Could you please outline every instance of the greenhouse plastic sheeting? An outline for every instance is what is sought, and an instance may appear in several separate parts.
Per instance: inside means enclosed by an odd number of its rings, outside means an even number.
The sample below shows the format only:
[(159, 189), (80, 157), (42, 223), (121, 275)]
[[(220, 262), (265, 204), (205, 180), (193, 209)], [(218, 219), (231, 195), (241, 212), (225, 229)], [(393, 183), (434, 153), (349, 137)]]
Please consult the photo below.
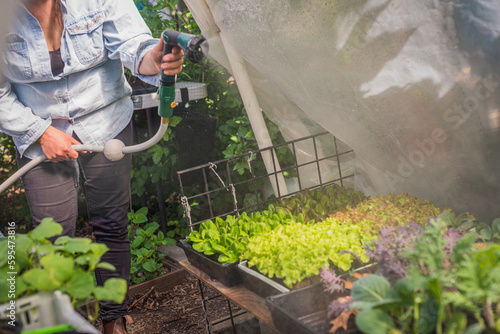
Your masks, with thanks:
[(230, 70), (229, 62), (219, 35), (219, 29), (230, 44), (244, 59), (262, 109), (282, 130), (287, 141), (316, 132), (320, 126), (333, 134), (356, 152), (356, 170), (355, 187), (369, 195), (406, 192), (442, 207), (450, 207), (458, 213), (471, 212), (478, 218), (486, 221), (500, 215), (500, 1), (492, 0), (190, 0), (186, 2), (209, 42), (211, 56)]

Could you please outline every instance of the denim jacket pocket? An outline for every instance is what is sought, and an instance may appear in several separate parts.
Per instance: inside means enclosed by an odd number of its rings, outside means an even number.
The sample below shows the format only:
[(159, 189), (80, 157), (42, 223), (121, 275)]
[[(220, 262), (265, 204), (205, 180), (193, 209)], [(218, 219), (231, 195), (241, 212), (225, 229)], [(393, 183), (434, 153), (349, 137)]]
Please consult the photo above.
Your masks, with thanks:
[(14, 81), (22, 81), (31, 79), (33, 76), (32, 65), (30, 60), (27, 42), (23, 37), (17, 34), (8, 34), (5, 41), (4, 60), (3, 73), (9, 78)]
[(66, 30), (68, 33), (72, 42), (75, 52), (80, 62), (85, 65), (91, 64), (101, 56), (104, 50), (103, 29), (103, 24), (105, 16), (104, 12), (101, 9), (82, 16), (66, 25)]

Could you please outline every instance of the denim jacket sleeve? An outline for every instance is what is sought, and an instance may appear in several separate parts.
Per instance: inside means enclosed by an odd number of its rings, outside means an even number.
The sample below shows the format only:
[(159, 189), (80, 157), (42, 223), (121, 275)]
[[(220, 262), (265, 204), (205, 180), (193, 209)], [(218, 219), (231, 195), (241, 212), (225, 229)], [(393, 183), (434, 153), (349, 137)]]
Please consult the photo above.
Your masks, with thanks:
[(104, 0), (105, 11), (107, 16), (103, 28), (105, 46), (109, 53), (108, 55), (110, 59), (120, 59), (124, 66), (128, 68), (132, 74), (138, 77), (145, 82), (158, 86), (159, 82), (159, 75), (153, 76), (144, 76), (138, 73), (139, 66), (146, 53), (154, 47), (159, 41), (159, 39), (153, 39), (150, 31), (141, 16), (133, 1), (129, 0), (125, 1), (121, 0)]
[(21, 155), (32, 158), (42, 153), (37, 141), (46, 129), (51, 125), (68, 134), (76, 133), (84, 144), (102, 145), (121, 131), (129, 122), (133, 112), (133, 106), (129, 96), (132, 91), (123, 75), (123, 66), (128, 67), (134, 75), (151, 84), (158, 85), (159, 76), (138, 76), (138, 68), (144, 56), (159, 41), (154, 39), (135, 6), (133, 0), (61, 0), (65, 28), (61, 42), (61, 55), (65, 64), (64, 72), (56, 76), (52, 75), (48, 50), (40, 26), (23, 5), (19, 4), (19, 10), (8, 33), (2, 59), (4, 63), (2, 70), (5, 80), (0, 80), (0, 131), (12, 136)]
[(44, 119), (34, 114), (30, 108), (26, 107), (18, 101), (16, 94), (11, 90), (11, 84), (0, 75), (0, 129), (7, 134), (15, 139), (19, 151), (24, 152), (26, 148), (38, 140), (39, 138), (51, 124), (51, 118)]

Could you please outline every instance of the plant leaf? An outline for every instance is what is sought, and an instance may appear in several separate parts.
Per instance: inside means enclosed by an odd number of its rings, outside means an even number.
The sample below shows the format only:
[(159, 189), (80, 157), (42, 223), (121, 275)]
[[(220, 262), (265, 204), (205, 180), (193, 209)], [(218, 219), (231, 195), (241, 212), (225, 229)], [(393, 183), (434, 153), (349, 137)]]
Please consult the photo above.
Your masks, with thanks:
[(376, 334), (388, 334), (391, 330), (395, 329), (395, 325), (391, 317), (385, 312), (381, 310), (377, 309), (369, 309), (360, 312), (357, 316), (355, 321), (356, 325), (363, 333)]
[(94, 278), (92, 273), (88, 273), (81, 269), (77, 269), (72, 277), (68, 281), (65, 285), (66, 291), (73, 297), (77, 299), (83, 299), (91, 295), (92, 291), (94, 287)]
[(61, 285), (60, 281), (54, 279), (49, 273), (49, 272), (40, 268), (35, 268), (25, 272), (22, 277), (30, 289), (38, 290), (42, 291), (46, 290), (51, 291), (58, 289)]
[(361, 308), (363, 309), (383, 300), (390, 296), (390, 292), (391, 288), (390, 283), (384, 277), (377, 275), (368, 275), (356, 281), (352, 288), (351, 293), (354, 302), (352, 307)]
[(8, 255), (7, 257), (8, 251), (8, 240), (7, 238), (0, 240), (0, 254), (2, 254), (2, 256), (0, 258), (0, 268), (6, 265), (8, 261)]
[(459, 312), (454, 312), (451, 316), (446, 325), (446, 329), (445, 334), (460, 334), (465, 332), (467, 325), (467, 317), (465, 313)]
[(171, 246), (176, 244), (178, 242), (175, 239), (171, 238), (166, 238), (162, 240), (161, 243), (166, 246)]
[(479, 322), (468, 327), (464, 333), (462, 334), (479, 334), (483, 333), (483, 328)]
[(103, 287), (98, 286), (94, 287), (93, 292), (96, 299), (102, 301), (108, 301), (110, 300), (119, 303), (123, 302), (127, 289), (127, 284), (125, 280), (116, 278), (110, 278), (105, 282)]
[(98, 268), (103, 269), (111, 271), (116, 271), (116, 267), (113, 265), (107, 262), (101, 262), (95, 267)]
[(50, 276), (59, 282), (63, 282), (70, 278), (73, 274), (74, 270), (74, 262), (72, 258), (65, 257), (59, 254), (51, 254), (45, 256), (40, 259), (40, 262), (44, 269), (49, 272)]
[(497, 219), (493, 220), (491, 227), (494, 232), (499, 233), (500, 233), (500, 218), (495, 218)]
[(132, 249), (137, 248), (144, 242), (145, 238), (142, 236), (138, 236), (132, 241), (131, 246)]
[(109, 249), (105, 244), (101, 243), (92, 243), (90, 249), (93, 253), (100, 257), (106, 253)]
[(62, 233), (63, 229), (61, 224), (57, 223), (51, 218), (44, 218), (41, 222), (36, 228), (28, 233), (29, 237), (35, 240), (41, 241), (54, 236), (58, 235)]
[(157, 263), (152, 259), (151, 259), (147, 261), (149, 262), (144, 263), (143, 268), (148, 271), (152, 273), (153, 273), (159, 269), (162, 265)]
[(74, 253), (78, 252), (85, 253), (91, 250), (91, 246), (92, 240), (88, 238), (72, 238), (66, 241), (65, 248), (64, 248), (67, 252)]

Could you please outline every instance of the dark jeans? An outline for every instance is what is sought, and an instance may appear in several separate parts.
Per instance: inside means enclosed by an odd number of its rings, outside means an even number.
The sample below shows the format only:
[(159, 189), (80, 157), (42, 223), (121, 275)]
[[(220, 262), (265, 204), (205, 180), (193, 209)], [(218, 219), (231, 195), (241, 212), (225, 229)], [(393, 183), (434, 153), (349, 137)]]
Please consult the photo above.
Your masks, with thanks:
[[(95, 270), (97, 283), (102, 286), (106, 280), (113, 277), (124, 278), (129, 284), (131, 263), (130, 244), (127, 231), (130, 189), (131, 155), (127, 155), (121, 160), (114, 162), (108, 160), (103, 153), (80, 154), (79, 159), (57, 163), (49, 162), (44, 162), (27, 172), (22, 179), (31, 212), (35, 225), (39, 224), (43, 218), (50, 217), (63, 226), (63, 234), (74, 238), (78, 209), (78, 189), (80, 173), (82, 178), (90, 222), (96, 242), (106, 244), (109, 249), (102, 257), (102, 261), (110, 263), (116, 267), (116, 272), (100, 269)], [(124, 303), (106, 302), (100, 302), (100, 316), (105, 321), (113, 320), (127, 314), (128, 293)], [(121, 140), (127, 145), (132, 145), (132, 133), (130, 124), (115, 138)], [(18, 157), (18, 167), (24, 166), (30, 160)]]

